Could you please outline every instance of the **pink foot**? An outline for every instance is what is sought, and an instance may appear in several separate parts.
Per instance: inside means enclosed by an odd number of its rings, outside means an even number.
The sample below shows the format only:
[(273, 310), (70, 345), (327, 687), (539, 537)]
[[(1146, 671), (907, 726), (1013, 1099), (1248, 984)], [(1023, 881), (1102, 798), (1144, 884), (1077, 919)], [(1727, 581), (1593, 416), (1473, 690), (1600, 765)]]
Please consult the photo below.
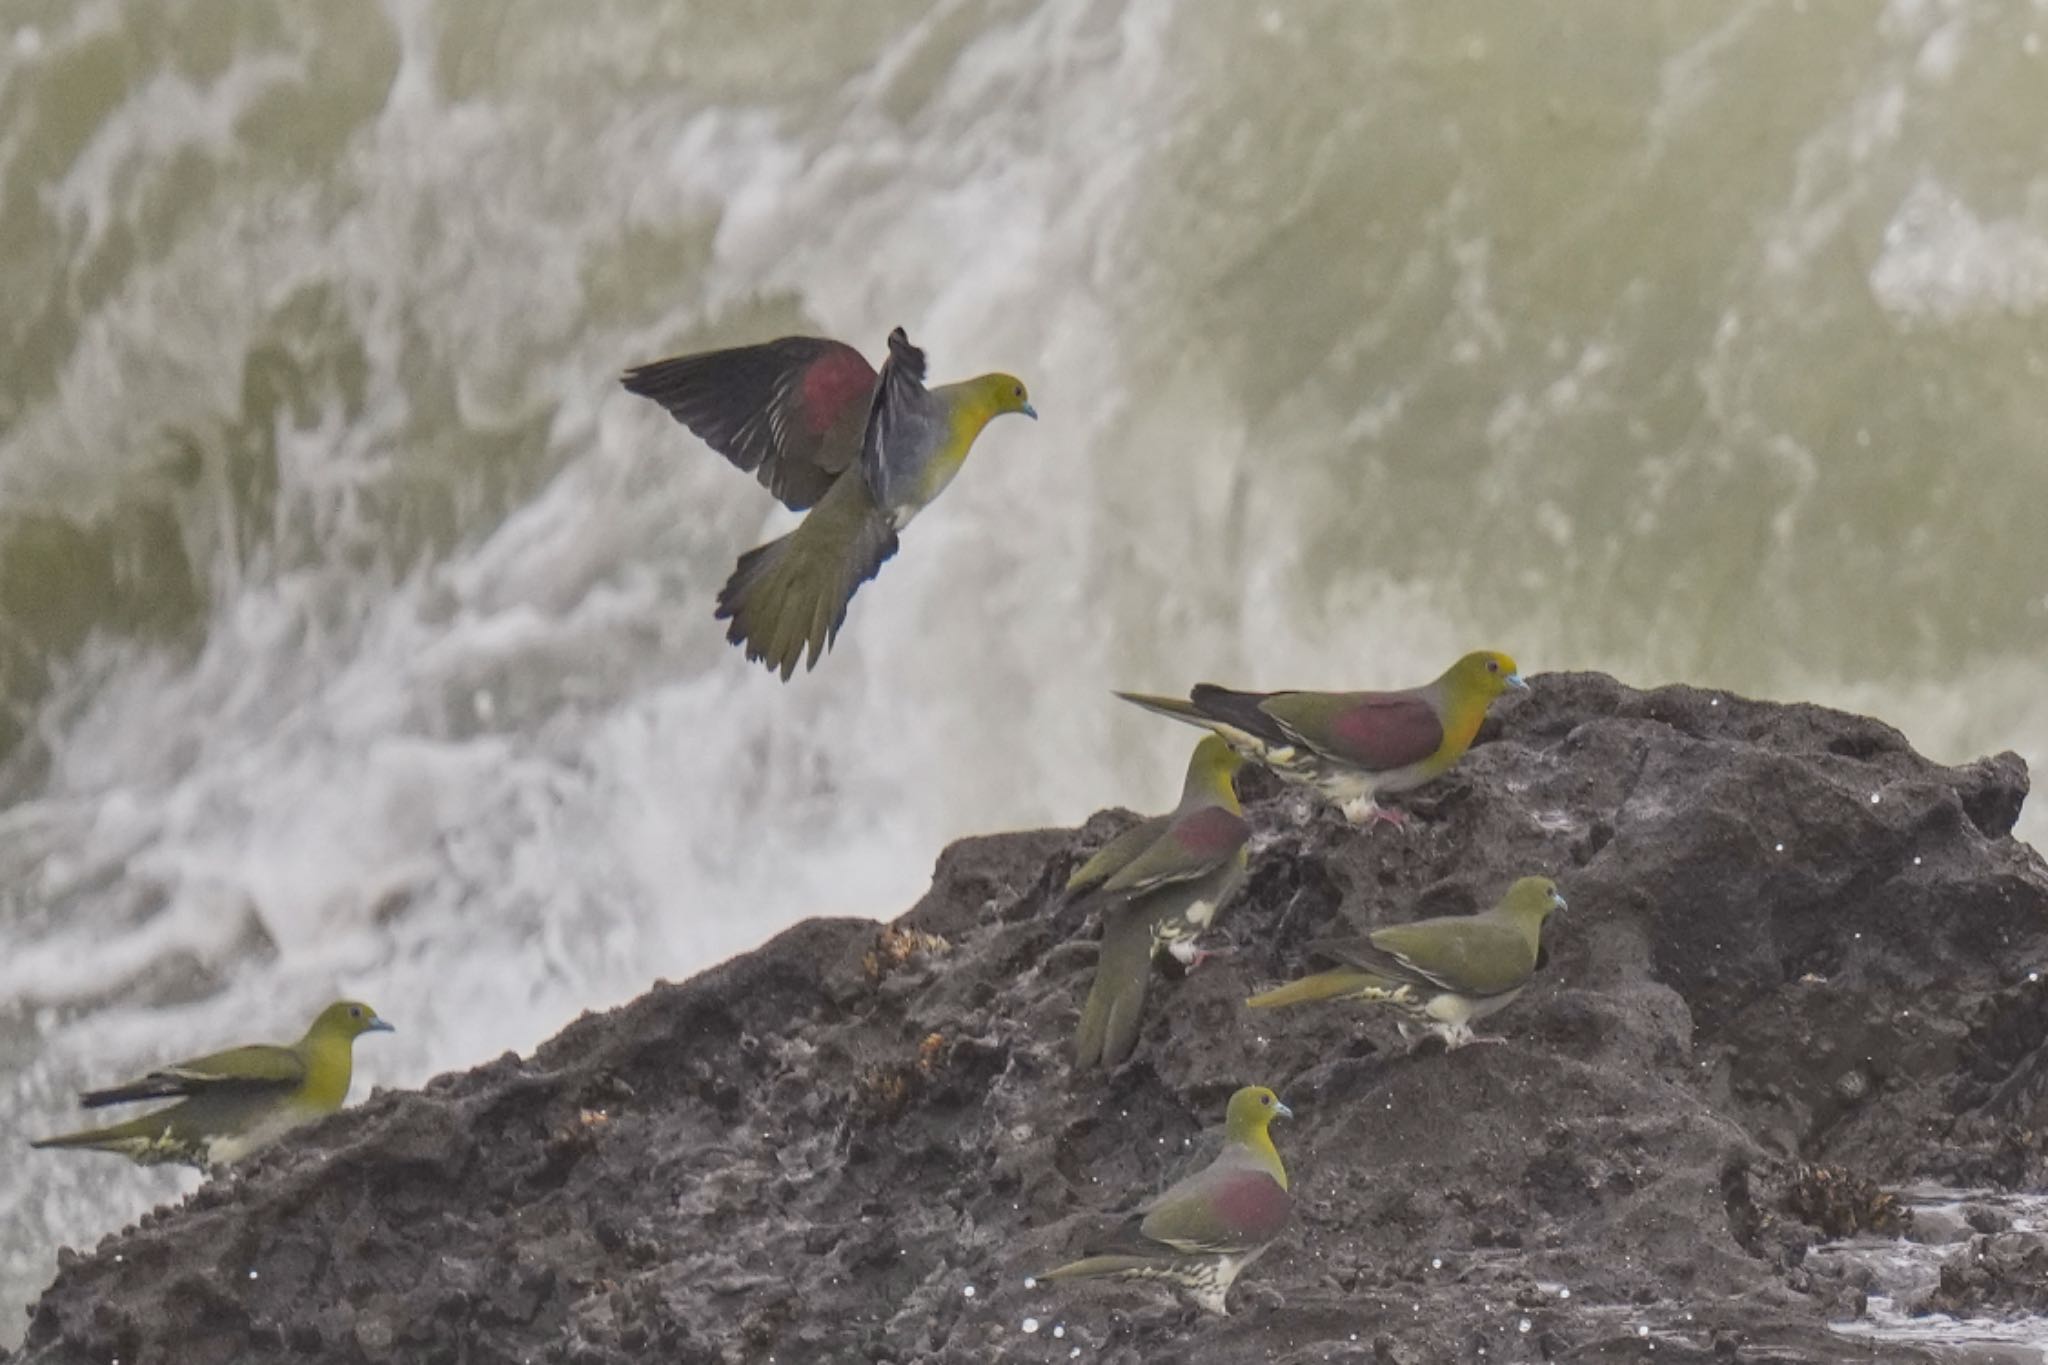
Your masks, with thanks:
[(1404, 827), (1409, 817), (1405, 811), (1380, 806), (1367, 797), (1357, 797), (1343, 803), (1341, 810), (1346, 821), (1355, 827), (1367, 827), (1374, 824), (1384, 823), (1398, 827)]
[(1182, 972), (1191, 972), (1212, 958), (1229, 958), (1231, 951), (1227, 948), (1198, 948), (1186, 938), (1166, 949), (1182, 967)]

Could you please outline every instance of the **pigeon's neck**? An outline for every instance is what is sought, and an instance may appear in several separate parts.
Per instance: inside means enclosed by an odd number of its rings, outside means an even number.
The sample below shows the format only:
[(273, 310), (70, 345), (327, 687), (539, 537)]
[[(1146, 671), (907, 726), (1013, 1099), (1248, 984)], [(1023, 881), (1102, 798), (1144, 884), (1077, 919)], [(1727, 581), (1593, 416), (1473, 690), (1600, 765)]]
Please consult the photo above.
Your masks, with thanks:
[(997, 407), (987, 385), (977, 379), (935, 387), (928, 391), (937, 421), (938, 441), (920, 488), (919, 505), (931, 502), (958, 473), (975, 441), (992, 418), (997, 415)]
[(1541, 931), (1544, 917), (1538, 914), (1508, 909), (1499, 909), (1493, 912), (1496, 918), (1510, 927), (1523, 939), (1533, 960), (1540, 948)]
[(305, 1078), (297, 1098), (304, 1106), (324, 1112), (338, 1110), (345, 1101), (352, 1079), (352, 1038), (339, 1032), (316, 1029), (309, 1032), (296, 1047), (306, 1067)]
[(1489, 707), (1489, 698), (1474, 689), (1458, 686), (1451, 676), (1447, 675), (1428, 687), (1440, 715), (1444, 733), (1444, 740), (1439, 753), (1461, 753), (1470, 746), (1485, 718)]
[(1230, 771), (1197, 766), (1189, 769), (1178, 808), (1182, 814), (1210, 807), (1220, 807), (1241, 816), (1242, 809)]
[(1266, 1172), (1285, 1190), (1289, 1185), (1287, 1173), (1267, 1127), (1259, 1127), (1247, 1133), (1232, 1135), (1230, 1157), (1236, 1162)]

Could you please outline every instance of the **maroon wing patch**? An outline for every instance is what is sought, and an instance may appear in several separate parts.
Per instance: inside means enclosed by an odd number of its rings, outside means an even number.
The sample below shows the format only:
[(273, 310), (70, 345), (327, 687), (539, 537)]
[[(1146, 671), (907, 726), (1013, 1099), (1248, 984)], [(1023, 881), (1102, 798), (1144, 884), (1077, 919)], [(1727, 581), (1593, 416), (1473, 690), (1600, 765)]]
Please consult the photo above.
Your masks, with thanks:
[(811, 434), (821, 436), (842, 419), (850, 408), (869, 403), (876, 383), (875, 371), (862, 356), (850, 349), (842, 348), (822, 354), (803, 371), (800, 389), (800, 402), (803, 424)]
[(1173, 829), (1174, 838), (1190, 852), (1215, 858), (1228, 854), (1242, 845), (1249, 836), (1249, 826), (1242, 817), (1222, 807), (1211, 805), (1177, 822)]
[(1426, 759), (1441, 746), (1445, 734), (1437, 714), (1423, 698), (1411, 695), (1365, 695), (1333, 716), (1330, 725), (1330, 746), (1334, 754), (1375, 772), (1406, 767)]
[(740, 469), (755, 473), (760, 482), (794, 511), (812, 506), (858, 455), (868, 406), (876, 385), (876, 372), (858, 352), (840, 342), (820, 338), (787, 337), (763, 344), (671, 358), (628, 370), (621, 381), (628, 390), (659, 403), (676, 419)]
[(1260, 1171), (1242, 1170), (1221, 1175), (1211, 1194), (1211, 1203), (1220, 1221), (1247, 1244), (1262, 1243), (1272, 1239), (1284, 1228), (1291, 1210), (1291, 1196), (1268, 1174)]

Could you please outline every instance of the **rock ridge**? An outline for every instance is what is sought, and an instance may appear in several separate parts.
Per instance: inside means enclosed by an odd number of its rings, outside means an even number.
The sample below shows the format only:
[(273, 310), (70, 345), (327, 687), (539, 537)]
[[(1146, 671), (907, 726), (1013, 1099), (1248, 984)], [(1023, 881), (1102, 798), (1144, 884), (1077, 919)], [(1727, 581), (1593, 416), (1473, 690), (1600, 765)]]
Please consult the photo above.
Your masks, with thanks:
[[(16, 1359), (26, 1362), (707, 1362), (1267, 1362), (1608, 1359), (1677, 1361), (1931, 1359), (1829, 1331), (1859, 1311), (1863, 1288), (1805, 1256), (1824, 1237), (1900, 1226), (1884, 1187), (1919, 1180), (2016, 1189), (2048, 1181), (2048, 866), (2010, 833), (2029, 788), (2025, 764), (2010, 752), (1952, 768), (1925, 761), (1890, 727), (1862, 717), (1675, 685), (1642, 692), (1598, 674), (1550, 674), (1494, 717), (1461, 767), (1410, 799), (1411, 829), (1359, 832), (1261, 777), (1247, 784), (1255, 839), (1248, 888), (1217, 925), (1232, 952), (1155, 991), (1135, 1058), (1109, 1075), (1073, 1073), (1066, 1054), (1094, 955), (1091, 926), (1057, 894), (1070, 869), (1133, 818), (1103, 811), (1081, 827), (973, 837), (942, 852), (928, 894), (895, 924), (812, 919), (728, 963), (572, 1024), (538, 1051), (372, 1098), (82, 1255), (65, 1252)], [(1297, 972), (1310, 939), (1481, 906), (1523, 873), (1554, 875), (1571, 903), (1546, 929), (1546, 965), (1519, 1001), (1485, 1025), (1504, 1045), (1407, 1052), (1387, 1020), (1343, 1004), (1250, 1014), (1243, 996)], [(1295, 1225), (1236, 1286), (1228, 1319), (1196, 1315), (1154, 1286), (1028, 1284), (1092, 1220), (1133, 1205), (1203, 1157), (1229, 1092), (1251, 1081), (1275, 1086), (1299, 1115), (1275, 1130), (1298, 1196)], [(1998, 1265), (2025, 1274), (2039, 1253), (2008, 1236), (2000, 1256), (1943, 1286), (1957, 1301), (2030, 1306), (2029, 1292), (1994, 1283)]]

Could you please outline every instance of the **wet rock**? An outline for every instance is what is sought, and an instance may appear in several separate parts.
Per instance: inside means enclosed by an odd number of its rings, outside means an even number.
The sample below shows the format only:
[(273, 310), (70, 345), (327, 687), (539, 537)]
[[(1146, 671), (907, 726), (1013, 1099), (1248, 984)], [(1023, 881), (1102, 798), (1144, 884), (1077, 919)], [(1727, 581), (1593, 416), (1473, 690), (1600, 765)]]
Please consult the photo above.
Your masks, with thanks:
[(1942, 1263), (1937, 1288), (1913, 1308), (1916, 1313), (1943, 1313), (1958, 1316), (2048, 1313), (2048, 1234), (2009, 1231), (1976, 1236)]
[(1931, 1246), (1953, 1245), (1967, 1240), (1973, 1231), (1962, 1209), (1953, 1206), (1915, 1207), (1911, 1224), (1905, 1234), (1911, 1241)]
[[(1912, 1179), (2018, 1185), (2048, 1170), (2032, 1108), (2048, 1008), (2027, 966), (2048, 960), (2048, 869), (2010, 834), (2028, 779), (2011, 754), (1949, 769), (1917, 757), (1894, 730), (1863, 718), (1676, 687), (1640, 693), (1599, 675), (1550, 675), (1498, 715), (1463, 766), (1413, 799), (1411, 829), (1359, 831), (1256, 778), (1248, 891), (1219, 924), (1237, 950), (1182, 978), (1162, 971), (1135, 1058), (1110, 1075), (1073, 1075), (1066, 1054), (1094, 955), (1084, 912), (1057, 896), (1068, 871), (1131, 819), (1104, 812), (1079, 829), (970, 838), (942, 853), (929, 894), (894, 925), (812, 920), (705, 974), (574, 1024), (535, 1053), (369, 1100), (63, 1267), (34, 1311), (24, 1361), (224, 1361), (851, 1362), (1159, 1361), (1264, 1362), (1494, 1360), (1870, 1359), (1868, 1346), (1827, 1329), (1858, 1310), (1865, 1283), (1802, 1262), (1833, 1231), (1884, 1228), (1884, 1186)], [(1300, 970), (1309, 939), (1485, 905), (1514, 875), (1555, 874), (1572, 902), (1547, 933), (1548, 966), (1514, 1006), (1485, 1024), (1501, 1045), (1408, 1051), (1387, 1019), (1347, 1005), (1247, 1015), (1243, 996)], [(1276, 1085), (1300, 1115), (1277, 1135), (1295, 1177), (1296, 1225), (1239, 1283), (1229, 1319), (1201, 1318), (1150, 1285), (1028, 1285), (1093, 1223), (1146, 1197), (1204, 1155), (1224, 1098), (1248, 1080)], [(1999, 1232), (1972, 1240), (1954, 1294), (2004, 1294), (2035, 1253)]]
[(1972, 1205), (1966, 1211), (1964, 1217), (1970, 1229), (1976, 1232), (1986, 1234), (2005, 1231), (2011, 1226), (2012, 1220), (2008, 1215), (1998, 1209), (1982, 1205)]

